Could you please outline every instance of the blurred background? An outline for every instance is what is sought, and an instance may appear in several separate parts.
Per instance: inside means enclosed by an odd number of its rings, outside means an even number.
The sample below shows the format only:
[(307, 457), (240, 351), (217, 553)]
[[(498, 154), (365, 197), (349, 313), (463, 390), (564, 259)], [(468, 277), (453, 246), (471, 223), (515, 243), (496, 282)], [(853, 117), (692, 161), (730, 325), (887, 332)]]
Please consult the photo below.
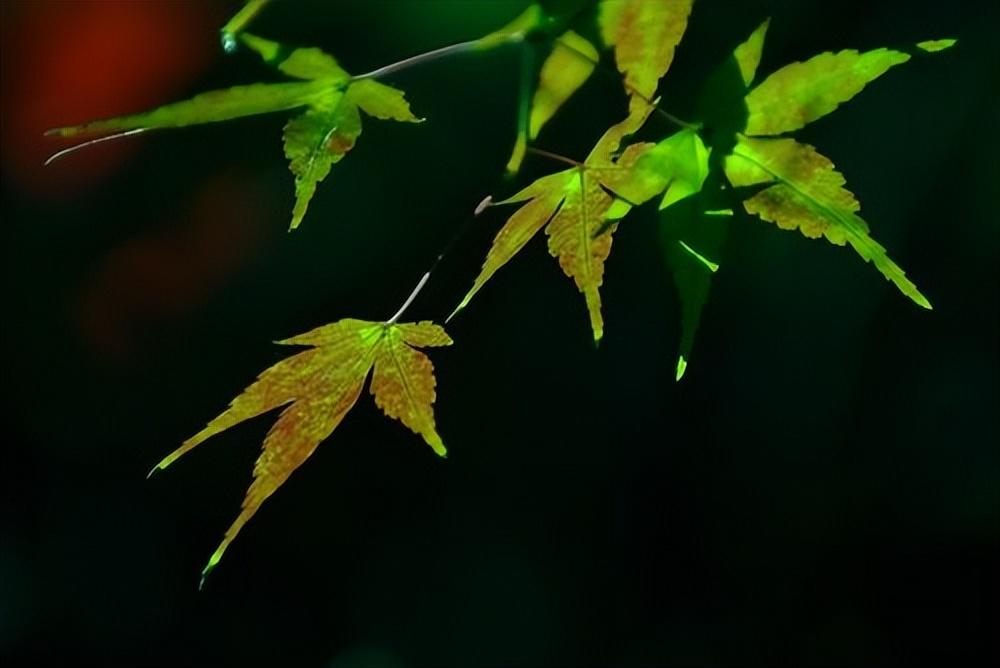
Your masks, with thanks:
[[(96, 146), (44, 168), (41, 161), (64, 144), (41, 135), (48, 128), (147, 108), (216, 87), (277, 78), (247, 53), (222, 54), (217, 33), (238, 2), (2, 0), (3, 337), (4, 437), (0, 510), (0, 659), (7, 663), (298, 665), (331, 666), (508, 665), (886, 665), (996, 660), (1000, 510), (998, 431), (998, 10), (984, 2), (701, 0), (662, 89), (664, 107), (684, 116), (705, 77), (765, 16), (773, 17), (760, 73), (823, 50), (901, 45), (936, 37), (958, 37), (958, 48), (895, 68), (851, 103), (801, 132), (844, 172), (874, 233), (934, 304), (932, 313), (917, 308), (850, 251), (737, 216), (686, 378), (673, 382), (680, 307), (659, 248), (655, 214), (640, 211), (617, 232), (603, 290), (607, 338), (594, 349), (582, 299), (536, 238), (449, 327), (457, 345), (432, 352), (438, 379), (437, 420), (451, 455), (442, 461), (364, 395), (342, 426), (259, 512), (199, 593), (198, 573), (238, 510), (271, 415), (222, 434), (150, 481), (147, 469), (221, 410), (258, 372), (289, 353), (269, 342), (344, 317), (386, 319), (460, 226), (468, 226), (407, 315), (442, 320), (468, 288), (495, 232), (512, 210), (497, 208), (470, 222), (472, 209), (487, 194), (499, 196), (559, 166), (531, 157), (518, 182), (501, 178), (514, 135), (519, 57), (516, 48), (444, 60), (391, 76), (427, 123), (417, 126), (367, 120), (357, 146), (320, 187), (301, 230), (288, 235), (293, 189), (280, 141), (283, 114), (147, 135)], [(278, 2), (257, 18), (253, 31), (288, 43), (322, 46), (354, 73), (491, 31), (526, 7), (521, 1)], [(545, 130), (537, 145), (579, 159), (626, 107), (617, 80), (597, 73)]]

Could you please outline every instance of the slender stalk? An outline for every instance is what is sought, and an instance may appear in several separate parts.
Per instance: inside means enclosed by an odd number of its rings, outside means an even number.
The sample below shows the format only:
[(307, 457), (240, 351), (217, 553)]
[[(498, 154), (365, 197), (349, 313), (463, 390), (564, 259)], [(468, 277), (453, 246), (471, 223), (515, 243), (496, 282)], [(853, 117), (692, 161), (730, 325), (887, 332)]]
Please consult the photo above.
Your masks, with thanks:
[(383, 66), (369, 72), (351, 77), (353, 81), (368, 79), (375, 79), (425, 63), (458, 53), (473, 51), (478, 45), (480, 40), (471, 40), (450, 45), (412, 56), (391, 64)]
[(565, 156), (534, 147), (527, 147), (525, 152), (538, 155), (569, 165), (580, 168), (585, 167), (583, 163), (572, 159)]
[(431, 270), (427, 270), (422, 277), (416, 286), (396, 313), (384, 323), (387, 325), (395, 324), (415, 299), (427, 282), (431, 274)]
[(47, 166), (59, 159), (79, 150), (85, 148), (98, 144), (139, 134), (148, 130), (148, 128), (138, 128), (94, 139), (66, 148), (55, 153), (45, 160), (43, 165)]

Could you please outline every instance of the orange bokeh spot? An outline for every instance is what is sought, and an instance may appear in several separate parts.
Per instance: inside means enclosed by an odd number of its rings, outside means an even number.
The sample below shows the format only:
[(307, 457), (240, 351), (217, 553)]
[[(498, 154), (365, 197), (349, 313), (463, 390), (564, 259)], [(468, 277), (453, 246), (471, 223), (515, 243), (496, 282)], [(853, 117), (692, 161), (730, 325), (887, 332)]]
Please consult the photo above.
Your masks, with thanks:
[(76, 0), (70, 2), (51, 0), (18, 0), (4, 3), (2, 60), (3, 119), (2, 128), (4, 180), (23, 194), (48, 197), (72, 193), (91, 186), (115, 168), (136, 147), (136, 139), (111, 142), (85, 151), (47, 167), (41, 166), (46, 157), (67, 144), (42, 135), (48, 128), (141, 110), (171, 101), (219, 55), (217, 29), (225, 19), (218, 4), (189, 0)]

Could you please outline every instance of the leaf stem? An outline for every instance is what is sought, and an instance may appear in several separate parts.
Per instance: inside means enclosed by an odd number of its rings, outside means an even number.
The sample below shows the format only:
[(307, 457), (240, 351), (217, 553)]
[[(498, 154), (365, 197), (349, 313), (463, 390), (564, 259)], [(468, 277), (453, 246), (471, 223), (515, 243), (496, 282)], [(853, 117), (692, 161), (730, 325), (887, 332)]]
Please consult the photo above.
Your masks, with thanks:
[(86, 141), (61, 150), (53, 154), (44, 161), (43, 165), (47, 166), (59, 159), (65, 156), (84, 148), (109, 141), (115, 140), (139, 134), (148, 130), (148, 128), (137, 128), (134, 129)]
[[(352, 81), (368, 79), (375, 79), (425, 63), (458, 53), (474, 50), (479, 44), (481, 40), (470, 40), (434, 49), (424, 53), (418, 54), (384, 66), (363, 74), (352, 77)], [(514, 41), (522, 38), (521, 33), (514, 33), (506, 38), (506, 41)]]
[(387, 325), (391, 325), (397, 322), (414, 300), (427, 282), (431, 274), (430, 269), (422, 275), (422, 277), (416, 286), (396, 313), (384, 323)]
[(526, 152), (539, 155), (556, 161), (576, 167), (583, 167), (586, 166), (582, 163), (562, 155), (534, 147), (527, 147)]

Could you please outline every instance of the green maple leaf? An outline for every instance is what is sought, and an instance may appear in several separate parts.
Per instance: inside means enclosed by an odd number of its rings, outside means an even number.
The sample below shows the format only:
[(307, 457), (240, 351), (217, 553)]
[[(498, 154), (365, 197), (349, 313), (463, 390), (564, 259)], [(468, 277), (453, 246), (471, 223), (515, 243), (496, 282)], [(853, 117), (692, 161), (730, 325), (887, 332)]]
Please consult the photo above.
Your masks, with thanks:
[(253, 84), (199, 94), (188, 100), (165, 105), (146, 112), (96, 121), (49, 131), (56, 136), (69, 137), (85, 134), (103, 134), (189, 126), (306, 107), (306, 111), (288, 122), (284, 130), (284, 150), (295, 178), (295, 202), (290, 228), (295, 229), (301, 223), (318, 184), (328, 175), (333, 164), (339, 161), (354, 145), (362, 130), (360, 110), (376, 118), (418, 123), (422, 120), (413, 115), (401, 91), (370, 79), (355, 79), (341, 68), (333, 57), (316, 48), (289, 49), (275, 42), (243, 32), (238, 39), (284, 74), (303, 81), (268, 84)]
[[(680, 318), (682, 330), (676, 377), (679, 381), (686, 370), (703, 308), (707, 300), (712, 276), (718, 269), (717, 259), (725, 239), (725, 225), (718, 217), (704, 214), (701, 193), (710, 172), (710, 152), (695, 129), (684, 129), (660, 142), (639, 160), (634, 170), (633, 182), (640, 180), (648, 182), (650, 190), (657, 192), (662, 189), (663, 195), (659, 205), (661, 222), (660, 233), (665, 261), (670, 268), (679, 294), (682, 308)], [(630, 193), (628, 185), (623, 190)]]
[[(645, 110), (634, 109), (626, 119), (607, 130), (584, 161), (569, 169), (540, 178), (511, 197), (493, 205), (525, 202), (508, 220), (495, 237), (481, 270), (473, 285), (452, 315), (466, 307), (475, 295), (498, 270), (516, 255), (539, 230), (545, 229), (550, 254), (557, 258), (565, 274), (573, 280), (585, 298), (595, 342), (602, 338), (604, 329), (599, 289), (603, 281), (604, 263), (610, 253), (613, 233), (619, 220), (636, 204), (640, 204), (664, 187), (655, 177), (642, 181), (634, 179), (632, 167), (654, 145), (649, 143), (631, 144), (615, 159), (624, 136), (637, 132), (653, 108), (647, 104)], [(629, 195), (618, 197), (619, 190), (626, 190)]]
[(287, 404), (263, 441), (263, 450), (254, 467), (254, 479), (246, 495), (241, 511), (203, 571), (203, 579), (219, 563), (225, 550), (268, 497), (275, 492), (335, 429), (360, 396), (366, 380), (371, 371), (370, 393), (386, 415), (399, 421), (422, 438), (438, 455), (445, 456), (446, 449), (436, 430), (432, 406), (435, 399), (435, 380), (431, 360), (415, 348), (452, 345), (452, 341), (441, 327), (429, 322), (399, 324), (345, 319), (279, 342), (283, 344), (312, 346), (311, 348), (283, 360), (261, 373), (257, 380), (232, 401), (229, 408), (160, 462), (152, 471), (165, 469), (177, 459), (209, 438), (244, 421)]
[[(733, 107), (731, 112), (708, 111), (714, 127), (713, 145), (719, 150), (711, 160), (696, 130), (684, 129), (647, 152), (633, 169), (633, 181), (658, 179), (667, 184), (661, 211), (688, 197), (700, 195), (710, 171), (718, 168), (740, 193), (751, 187), (742, 204), (747, 212), (786, 229), (798, 229), (808, 237), (824, 237), (834, 244), (849, 244), (915, 303), (930, 309), (930, 303), (870, 235), (867, 224), (857, 214), (860, 206), (831, 162), (812, 147), (788, 138), (771, 138), (795, 130), (833, 111), (891, 68), (910, 59), (909, 53), (881, 48), (864, 53), (851, 50), (821, 54), (805, 62), (788, 65), (753, 87), (769, 23), (765, 21), (738, 47), (707, 88), (717, 87), (709, 104)], [(680, 295), (682, 307), (682, 334), (677, 366), (678, 380), (687, 367), (696, 331), (726, 236), (722, 215), (732, 215), (724, 190), (714, 178), (711, 196), (699, 197), (695, 206), (663, 212), (663, 245)], [(925, 52), (936, 52), (952, 46), (955, 40), (934, 40), (917, 45)], [(734, 100), (733, 90), (742, 90)]]
[[(830, 161), (814, 148), (790, 138), (772, 138), (798, 129), (830, 113), (859, 93), (868, 84), (892, 68), (908, 61), (911, 55), (901, 51), (881, 48), (862, 53), (852, 50), (820, 54), (804, 62), (796, 62), (779, 69), (745, 95), (747, 121), (724, 165), (726, 177), (736, 187), (774, 184), (760, 190), (742, 202), (747, 212), (784, 229), (796, 229), (809, 238), (823, 237), (837, 245), (849, 244), (865, 261), (870, 262), (904, 294), (920, 306), (931, 309), (930, 303), (881, 246), (870, 236), (868, 224), (858, 215), (860, 206), (853, 194), (844, 188), (845, 180)], [(741, 70), (751, 75), (746, 81), (749, 86), (762, 49), (764, 25), (742, 52)], [(954, 44), (953, 39), (921, 43), (924, 50), (939, 51)]]

